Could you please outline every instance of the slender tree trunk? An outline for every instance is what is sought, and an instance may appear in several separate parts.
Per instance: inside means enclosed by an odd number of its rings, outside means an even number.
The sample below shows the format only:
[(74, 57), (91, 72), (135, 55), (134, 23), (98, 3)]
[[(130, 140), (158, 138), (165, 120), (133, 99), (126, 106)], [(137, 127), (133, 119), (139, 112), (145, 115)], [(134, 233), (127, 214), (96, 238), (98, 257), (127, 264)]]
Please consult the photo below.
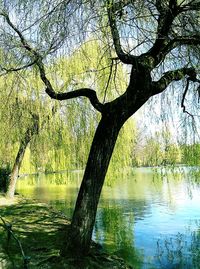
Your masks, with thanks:
[(13, 198), (15, 193), (17, 179), (19, 174), (19, 172), (23, 159), (25, 152), (29, 142), (30, 142), (31, 138), (30, 131), (30, 129), (27, 129), (24, 139), (22, 139), (20, 144), (19, 148), (14, 164), (11, 172), (10, 177), (7, 188), (6, 195), (7, 198)]
[(96, 215), (97, 208), (101, 191), (104, 181), (105, 177), (112, 154), (118, 135), (119, 131), (123, 124), (114, 116), (108, 115), (103, 115), (101, 120), (97, 128), (92, 144), (88, 160), (83, 179), (78, 196), (74, 212), (72, 219), (70, 230), (68, 233), (65, 245), (61, 251), (61, 255), (66, 256), (80, 256), (84, 255), (88, 253), (91, 241), (92, 233)]
[(13, 198), (15, 193), (17, 179), (19, 174), (19, 172), (24, 156), (26, 149), (33, 136), (38, 133), (39, 127), (39, 118), (37, 114), (31, 113), (32, 117), (32, 121), (31, 126), (28, 127), (23, 138), (21, 140), (19, 148), (13, 167), (10, 175), (10, 179), (7, 187), (6, 196), (8, 198)]

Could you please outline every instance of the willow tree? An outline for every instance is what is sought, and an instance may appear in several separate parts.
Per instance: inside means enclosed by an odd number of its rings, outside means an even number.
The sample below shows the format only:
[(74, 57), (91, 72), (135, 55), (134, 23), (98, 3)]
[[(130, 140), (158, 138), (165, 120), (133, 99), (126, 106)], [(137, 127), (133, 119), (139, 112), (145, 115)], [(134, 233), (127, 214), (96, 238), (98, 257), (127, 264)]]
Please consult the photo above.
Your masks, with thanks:
[(54, 103), (54, 109), (52, 109), (52, 105), (47, 98), (38, 98), (39, 94), (38, 92), (39, 84), (36, 77), (30, 76), (30, 72), (26, 72), (20, 76), (13, 73), (1, 77), (1, 90), (0, 103), (2, 104), (0, 108), (0, 115), (1, 143), (5, 145), (1, 147), (1, 154), (0, 159), (2, 163), (2, 167), (8, 165), (11, 169), (9, 177), (6, 183), (5, 190), (7, 198), (13, 198), (14, 196), (17, 181), (26, 150), (34, 136), (38, 136), (39, 129), (44, 129), (45, 122), (47, 123), (49, 117), (52, 117), (55, 113), (56, 109)]
[[(5, 192), (7, 192), (7, 197), (12, 198), (14, 195), (16, 182), (24, 155), (27, 146), (30, 141), (31, 137), (38, 129), (38, 119), (35, 108), (31, 112), (31, 106), (34, 107), (33, 102), (28, 102), (27, 94), (22, 97), (22, 93), (18, 93), (17, 91), (20, 84), (23, 85), (20, 80), (20, 78), (16, 79), (16, 77), (11, 74), (9, 74), (6, 81), (1, 76), (1, 96), (0, 101), (2, 105), (0, 109), (1, 111), (0, 115), (1, 137), (2, 143), (4, 143), (4, 147), (1, 147), (1, 160), (2, 164), (12, 167), (11, 172), (5, 186)], [(17, 151), (16, 157), (14, 162), (11, 160), (15, 159), (13, 158), (19, 143), (19, 147)], [(12, 98), (9, 97), (14, 88), (16, 91), (12, 94)], [(21, 87), (21, 91), (23, 92), (23, 87)]]
[(9, 176), (9, 180), (7, 184), (6, 197), (9, 198), (13, 198), (15, 193), (17, 180), (19, 175), (19, 173), (22, 163), (27, 147), (33, 136), (37, 134), (38, 133), (39, 125), (39, 118), (37, 114), (33, 114), (32, 117), (31, 123), (30, 124), (27, 128), (24, 135), (23, 136), (20, 140), (20, 142), (17, 154), (12, 168), (11, 172)]
[[(190, 90), (190, 85), (198, 83), (198, 71), (200, 36), (199, 18), (200, 2), (193, 0), (131, 0), (121, 1), (109, 0), (101, 1), (95, 0), (81, 1), (77, 0), (59, 1), (24, 1), (20, 0), (21, 6), (25, 9), (17, 9), (17, 0), (9, 10), (9, 1), (6, 1), (6, 5), (1, 13), (4, 25), (8, 30), (3, 32), (1, 37), (8, 47), (10, 42), (17, 58), (16, 65), (21, 59), (22, 65), (18, 69), (37, 65), (40, 77), (44, 84), (46, 93), (52, 98), (61, 101), (79, 97), (85, 97), (89, 99), (93, 108), (99, 112), (101, 117), (94, 136), (81, 185), (77, 199), (67, 239), (61, 253), (63, 255), (75, 255), (79, 256), (88, 253), (99, 199), (108, 167), (120, 129), (129, 118), (153, 96), (162, 93), (171, 84), (183, 80), (187, 81), (185, 89), (178, 86), (177, 90), (182, 94), (181, 105), (185, 113), (190, 114), (186, 106), (186, 96)], [(70, 55), (73, 50), (78, 48), (78, 44), (87, 41), (91, 37), (98, 39), (102, 46), (102, 50), (111, 50), (110, 76), (114, 77), (114, 66), (120, 62), (129, 73), (129, 81), (127, 86), (119, 96), (109, 101), (104, 98), (98, 98), (97, 93), (91, 86), (90, 82), (82, 79), (80, 89), (74, 83), (64, 91), (63, 85), (61, 90), (54, 87), (53, 78), (48, 75), (45, 67), (54, 55), (56, 49), (59, 54), (66, 53)], [(40, 11), (33, 12), (33, 4), (35, 9)], [(7, 40), (4, 36), (8, 33), (13, 35), (7, 35)], [(102, 90), (107, 91), (107, 86)], [(22, 15), (25, 19), (23, 24)], [(14, 39), (9, 37), (14, 35)], [(17, 17), (12, 18), (13, 14)]]

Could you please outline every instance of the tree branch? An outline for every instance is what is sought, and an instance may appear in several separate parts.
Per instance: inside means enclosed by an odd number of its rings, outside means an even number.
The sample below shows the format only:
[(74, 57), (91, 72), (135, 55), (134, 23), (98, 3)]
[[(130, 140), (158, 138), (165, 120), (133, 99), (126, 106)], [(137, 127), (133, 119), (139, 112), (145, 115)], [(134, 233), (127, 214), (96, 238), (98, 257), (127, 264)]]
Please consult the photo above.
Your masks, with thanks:
[(168, 41), (167, 45), (164, 45), (161, 49), (160, 47), (160, 52), (157, 54), (156, 59), (157, 57), (156, 64), (162, 61), (170, 51), (172, 51), (174, 48), (179, 47), (183, 45), (190, 45), (188, 46), (195, 45), (200, 45), (200, 35), (195, 35), (191, 36), (178, 36), (175, 38), (169, 41)]
[(122, 8), (122, 4), (120, 5), (118, 4), (122, 2), (116, 3), (115, 4), (114, 0), (108, 0), (107, 8), (109, 21), (113, 40), (114, 46), (118, 57), (122, 62), (130, 64), (134, 64), (138, 66), (138, 63), (144, 60), (145, 57), (149, 61), (144, 61), (149, 64), (150, 68), (153, 68), (159, 64), (171, 50), (178, 46), (185, 45), (196, 45), (200, 44), (200, 36), (196, 34), (192, 36), (179, 36), (170, 41), (169, 34), (174, 20), (179, 14), (189, 10), (198, 10), (200, 5), (195, 3), (190, 3), (186, 5), (181, 6), (181, 4), (178, 5), (177, 0), (171, 0), (167, 3), (161, 0), (156, 0), (155, 5), (159, 13), (158, 19), (157, 32), (157, 36), (155, 41), (152, 47), (145, 53), (140, 56), (136, 56), (125, 53), (122, 48), (120, 41), (120, 36), (117, 27), (116, 18), (120, 8)]
[(108, 0), (107, 3), (107, 8), (109, 23), (111, 30), (112, 37), (116, 53), (118, 57), (123, 63), (128, 64), (135, 64), (138, 57), (133, 55), (128, 54), (124, 52), (121, 45), (119, 33), (117, 28), (116, 17), (116, 6), (113, 0)]
[(44, 65), (41, 58), (38, 58), (37, 65), (39, 69), (40, 73), (41, 80), (43, 81), (46, 87), (46, 93), (52, 98), (58, 100), (65, 100), (74, 98), (79, 97), (84, 97), (82, 96), (89, 98), (90, 102), (93, 106), (94, 108), (100, 112), (102, 112), (103, 108), (103, 105), (98, 99), (95, 91), (91, 89), (87, 88), (82, 88), (74, 91), (63, 93), (55, 92), (50, 82), (46, 76)]
[(190, 3), (187, 5), (178, 5), (176, 0), (170, 0), (167, 7), (164, 2), (165, 1), (157, 0), (155, 5), (160, 14), (158, 18), (157, 35), (156, 39), (151, 49), (143, 55), (146, 56), (153, 57), (154, 61), (153, 67), (160, 63), (170, 51), (176, 47), (183, 45), (200, 45), (200, 38), (199, 34), (187, 36), (179, 36), (171, 40), (169, 38), (169, 34), (172, 24), (174, 20), (179, 14), (189, 10), (193, 10), (196, 11), (200, 9), (200, 3)]
[(199, 10), (200, 8), (200, 2), (190, 1), (190, 2), (186, 4), (181, 7), (181, 11), (186, 11), (195, 10)]
[(2, 76), (6, 74), (11, 72), (15, 72), (25, 69), (34, 65), (35, 63), (36, 65), (36, 60), (33, 61), (25, 65), (18, 67), (4, 68), (6, 67), (0, 67), (3, 71), (5, 71), (4, 73), (0, 74), (0, 76)]
[(25, 49), (33, 53), (34, 55), (34, 51), (35, 52), (33, 48), (31, 48), (22, 34), (16, 26), (15, 28), (15, 25), (11, 22), (9, 17), (7, 13), (3, 12), (1, 12), (0, 15), (4, 17), (9, 26), (16, 32), (19, 37), (22, 44)]
[(174, 18), (178, 15), (179, 11), (177, 5), (176, 0), (170, 0), (168, 6), (165, 6), (165, 2), (160, 0), (157, 0), (155, 5), (160, 14), (159, 15), (158, 19), (157, 32), (157, 36), (155, 41), (152, 47), (145, 55), (147, 55), (154, 58), (154, 66), (156, 66), (160, 61), (162, 53), (163, 46), (165, 46), (168, 41), (168, 35), (172, 25)]
[(187, 81), (185, 90), (184, 90), (181, 102), (181, 108), (183, 108), (183, 112), (187, 114), (193, 118), (194, 118), (194, 115), (193, 115), (189, 112), (186, 110), (186, 107), (184, 103), (186, 96), (186, 95), (188, 91), (189, 86), (190, 78), (188, 78)]
[(111, 63), (110, 68), (108, 80), (106, 85), (104, 94), (103, 103), (105, 103), (107, 92), (112, 76), (113, 64), (113, 59), (111, 59)]
[(182, 79), (187, 75), (190, 79), (191, 81), (195, 82), (199, 82), (199, 81), (196, 77), (196, 72), (194, 68), (189, 68), (186, 67), (172, 71), (169, 71), (165, 73), (164, 74), (158, 81), (152, 83), (152, 96), (158, 94), (162, 92), (168, 87), (170, 83), (174, 81), (178, 81)]
[(85, 97), (89, 98), (90, 101), (94, 108), (100, 112), (104, 111), (103, 110), (103, 104), (99, 102), (95, 91), (91, 89), (87, 88), (83, 88), (69, 92), (62, 93), (58, 93), (53, 91), (53, 92), (48, 89), (50, 88), (46, 88), (46, 93), (52, 98), (58, 100), (66, 100), (79, 97)]
[(185, 45), (200, 45), (200, 35), (195, 34), (197, 35), (187, 36), (178, 36), (169, 42), (170, 43), (166, 46), (166, 50), (169, 51), (178, 46)]
[(99, 102), (95, 91), (91, 89), (85, 88), (79, 89), (74, 91), (63, 93), (55, 92), (48, 78), (47, 78), (43, 62), (42, 61), (42, 56), (35, 49), (30, 46), (23, 35), (17, 27), (11, 22), (9, 17), (8, 14), (4, 13), (0, 13), (1, 17), (2, 15), (6, 20), (9, 26), (17, 33), (24, 48), (31, 53), (31, 58), (34, 58), (33, 62), (38, 66), (41, 80), (42, 80), (46, 87), (46, 93), (52, 98), (58, 100), (65, 100), (83, 96), (89, 98), (90, 101), (94, 108), (100, 112), (102, 112), (103, 108), (103, 104)]

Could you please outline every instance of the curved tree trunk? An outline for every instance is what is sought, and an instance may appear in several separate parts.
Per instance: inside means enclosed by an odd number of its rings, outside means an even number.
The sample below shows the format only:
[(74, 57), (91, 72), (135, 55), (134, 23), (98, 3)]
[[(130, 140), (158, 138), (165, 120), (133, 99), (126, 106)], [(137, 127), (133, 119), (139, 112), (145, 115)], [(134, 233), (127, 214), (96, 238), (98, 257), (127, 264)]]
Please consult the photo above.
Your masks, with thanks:
[(87, 254), (89, 250), (91, 241), (93, 228), (95, 221), (98, 203), (106, 174), (113, 151), (120, 129), (129, 117), (135, 113), (150, 97), (150, 92), (146, 93), (142, 90), (148, 88), (150, 75), (148, 72), (146, 81), (144, 78), (145, 74), (142, 69), (141, 73), (134, 74), (130, 77), (132, 78), (126, 92), (123, 95), (111, 102), (106, 104), (105, 110), (102, 113), (102, 118), (97, 128), (92, 144), (85, 171), (79, 192), (71, 224), (64, 247), (61, 251), (61, 255), (66, 256), (72, 256), (79, 257)]
[(31, 138), (30, 129), (27, 129), (24, 139), (22, 140), (21, 141), (17, 155), (11, 172), (6, 193), (6, 197), (9, 198), (13, 198), (15, 193), (17, 179), (19, 174), (19, 172), (23, 159), (25, 152), (29, 142), (30, 142)]
[(61, 255), (66, 256), (81, 256), (87, 254), (89, 250), (92, 234), (94, 224), (96, 215), (97, 207), (102, 187), (115, 144), (120, 130), (123, 124), (113, 115), (108, 114), (103, 116), (97, 128), (92, 144), (88, 160), (83, 179), (78, 196), (74, 212), (72, 219), (71, 226), (67, 236), (66, 243), (61, 251)]

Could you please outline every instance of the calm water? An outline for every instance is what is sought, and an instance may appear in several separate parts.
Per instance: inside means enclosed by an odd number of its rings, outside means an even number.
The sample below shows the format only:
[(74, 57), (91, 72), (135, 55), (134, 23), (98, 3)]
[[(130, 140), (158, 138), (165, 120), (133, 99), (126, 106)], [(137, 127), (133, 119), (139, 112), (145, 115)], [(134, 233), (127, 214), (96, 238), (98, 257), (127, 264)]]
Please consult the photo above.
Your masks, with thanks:
[[(107, 251), (121, 256), (130, 264), (135, 268), (146, 269), (160, 268), (167, 269), (200, 269), (200, 187), (191, 176), (187, 169), (181, 168), (185, 173), (180, 173), (179, 169), (162, 173), (155, 173), (153, 169), (149, 168), (137, 168), (132, 171), (126, 176), (120, 175), (114, 180), (110, 180), (111, 184), (104, 186), (100, 202), (93, 234), (93, 239), (102, 244)], [(75, 172), (24, 177), (19, 180), (17, 191), (25, 196), (48, 202), (64, 212), (69, 217), (71, 216), (82, 176), (82, 172), (75, 171)]]

